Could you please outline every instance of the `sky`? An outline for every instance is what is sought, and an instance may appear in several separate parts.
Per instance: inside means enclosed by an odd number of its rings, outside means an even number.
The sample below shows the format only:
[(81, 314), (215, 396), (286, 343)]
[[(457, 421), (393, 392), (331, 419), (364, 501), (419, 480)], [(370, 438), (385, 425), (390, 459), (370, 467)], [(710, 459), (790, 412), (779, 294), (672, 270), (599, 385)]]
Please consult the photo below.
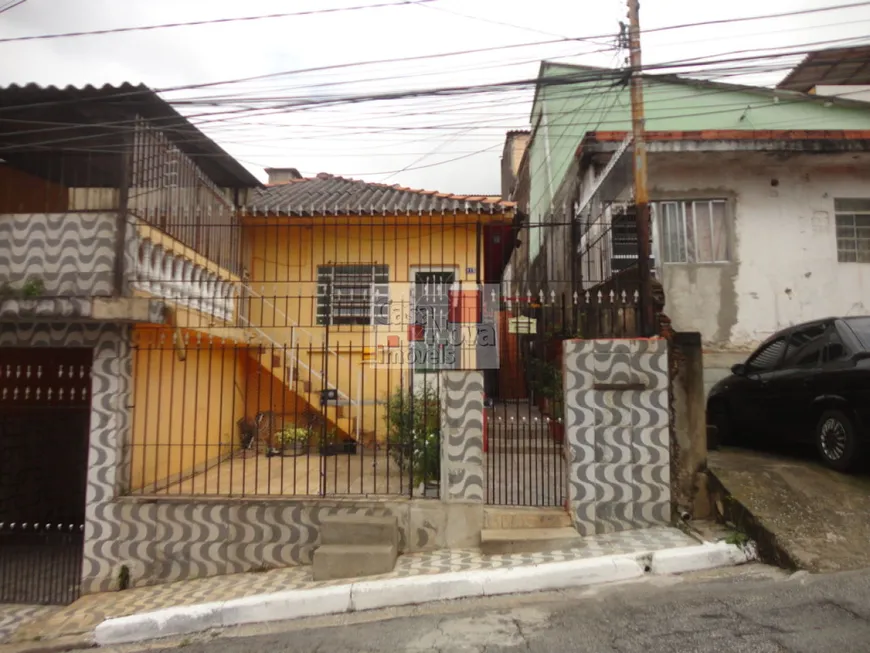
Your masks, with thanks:
[[(29, 0), (2, 12), (14, 0), (0, 0), (0, 85), (34, 83), (43, 85), (144, 83), (158, 90), (204, 131), (265, 182), (264, 167), (296, 167), (307, 177), (321, 172), (411, 187), (466, 194), (498, 194), (500, 158), (506, 130), (528, 129), (533, 85), (465, 94), (333, 103), (325, 106), (322, 101), (363, 97), (391, 92), (534, 80), (542, 59), (606, 67), (625, 66), (626, 51), (614, 49), (620, 21), (627, 22), (624, 0), (270, 0)], [(650, 32), (642, 37), (644, 65), (704, 57), (720, 58), (870, 43), (870, 6), (801, 15)], [(724, 4), (687, 0), (643, 0), (640, 17), (643, 30), (715, 20), (782, 13), (847, 4), (851, 0), (733, 0)], [(343, 11), (116, 34), (2, 42), (15, 37), (328, 9)], [(726, 81), (774, 85), (800, 56), (774, 60), (778, 69), (743, 77), (728, 76)], [(454, 56), (423, 57), (471, 50), (478, 51)], [(387, 60), (379, 64), (346, 65)]]

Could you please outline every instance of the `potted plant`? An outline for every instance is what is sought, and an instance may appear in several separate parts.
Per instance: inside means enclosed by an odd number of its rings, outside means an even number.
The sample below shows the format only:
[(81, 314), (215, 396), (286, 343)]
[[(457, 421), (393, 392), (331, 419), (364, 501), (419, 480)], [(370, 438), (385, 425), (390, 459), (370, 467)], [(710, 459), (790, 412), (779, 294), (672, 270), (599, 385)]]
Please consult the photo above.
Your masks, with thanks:
[(554, 402), (561, 400), (562, 387), (561, 374), (558, 368), (547, 361), (537, 360), (532, 368), (534, 387), (538, 408), (543, 416), (547, 416), (551, 413)]
[(309, 446), (310, 434), (307, 429), (291, 425), (285, 426), (274, 434), (274, 442), (276, 446), (268, 451), (267, 455), (271, 456), (278, 455), (284, 455), (297, 456), (307, 452)]
[(397, 464), (404, 475), (410, 475), (416, 484), (420, 484), (422, 495), (440, 497), (440, 403), (437, 393), (432, 389), (427, 387), (421, 392), (397, 391), (389, 398), (385, 418), (387, 425), (388, 449), (389, 454)]

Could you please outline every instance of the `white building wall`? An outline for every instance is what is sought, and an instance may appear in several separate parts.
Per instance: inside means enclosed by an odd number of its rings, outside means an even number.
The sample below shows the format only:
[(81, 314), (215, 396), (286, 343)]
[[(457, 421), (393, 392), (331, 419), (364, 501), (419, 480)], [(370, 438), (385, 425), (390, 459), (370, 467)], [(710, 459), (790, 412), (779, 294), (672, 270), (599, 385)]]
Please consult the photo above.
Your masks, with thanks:
[(870, 198), (870, 165), (865, 155), (799, 155), (786, 159), (753, 153), (680, 153), (651, 155), (651, 196), (655, 199), (730, 197), (732, 264), (661, 264), (666, 296), (665, 313), (672, 319), (675, 329), (700, 331), (708, 349), (749, 350), (778, 329), (803, 321), (834, 315), (870, 314), (870, 264), (837, 262), (834, 198)]

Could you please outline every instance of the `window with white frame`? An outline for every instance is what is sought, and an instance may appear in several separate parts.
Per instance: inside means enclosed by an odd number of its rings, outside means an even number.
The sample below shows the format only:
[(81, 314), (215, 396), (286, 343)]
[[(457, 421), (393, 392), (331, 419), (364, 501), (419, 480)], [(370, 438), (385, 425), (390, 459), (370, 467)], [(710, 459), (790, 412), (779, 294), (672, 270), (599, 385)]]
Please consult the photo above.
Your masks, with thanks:
[(655, 203), (659, 237), (658, 252), (662, 263), (721, 263), (730, 261), (727, 232), (726, 209), (727, 205), (725, 199), (705, 199), (703, 200), (687, 200), (663, 201)]
[(368, 325), (374, 323), (382, 311), (383, 305), (387, 300), (389, 276), (389, 267), (385, 265), (348, 264), (338, 265), (318, 266), (317, 295), (317, 324), (322, 325)]
[(837, 237), (837, 256), (839, 262), (870, 263), (870, 199), (834, 199)]

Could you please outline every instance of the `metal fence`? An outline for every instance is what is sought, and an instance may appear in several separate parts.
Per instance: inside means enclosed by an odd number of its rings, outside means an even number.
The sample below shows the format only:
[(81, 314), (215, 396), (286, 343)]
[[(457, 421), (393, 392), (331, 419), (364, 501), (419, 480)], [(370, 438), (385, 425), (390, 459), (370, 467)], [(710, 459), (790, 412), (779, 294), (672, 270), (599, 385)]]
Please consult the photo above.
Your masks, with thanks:
[(137, 373), (131, 455), (131, 491), (138, 494), (179, 495), (290, 496), (383, 495), (437, 496), (440, 459), (440, 382), (437, 375), (411, 387), (413, 381), (403, 368), (360, 370), (358, 364), (368, 353), (364, 347), (335, 343), (327, 353), (320, 349), (269, 345), (242, 345), (217, 336), (168, 335), (162, 330), (142, 330), (135, 335), (134, 362)]
[(81, 580), (83, 544), (83, 524), (0, 523), (0, 603), (63, 605), (71, 603), (79, 597)]
[[(512, 279), (503, 274), (511, 242), (528, 238), (528, 226), (509, 236), (481, 220), (458, 216), (416, 216), (404, 221), (374, 217), (306, 219), (252, 218), (245, 231), (246, 274), (222, 300), (209, 302), (194, 278), (166, 277), (166, 266), (147, 267), (134, 285), (141, 289), (163, 288), (176, 310), (170, 326), (137, 327), (134, 331), (134, 403), (130, 455), (130, 491), (137, 494), (251, 496), (438, 496), (440, 477), (440, 373), (445, 370), (483, 370), (488, 401), (488, 492), (491, 503), (558, 506), (564, 499), (563, 483), (560, 343), (568, 338), (625, 337), (639, 334), (639, 305), (631, 268), (622, 268), (605, 282), (577, 278), (577, 265), (545, 260)], [(565, 225), (543, 226), (545, 245)]]

